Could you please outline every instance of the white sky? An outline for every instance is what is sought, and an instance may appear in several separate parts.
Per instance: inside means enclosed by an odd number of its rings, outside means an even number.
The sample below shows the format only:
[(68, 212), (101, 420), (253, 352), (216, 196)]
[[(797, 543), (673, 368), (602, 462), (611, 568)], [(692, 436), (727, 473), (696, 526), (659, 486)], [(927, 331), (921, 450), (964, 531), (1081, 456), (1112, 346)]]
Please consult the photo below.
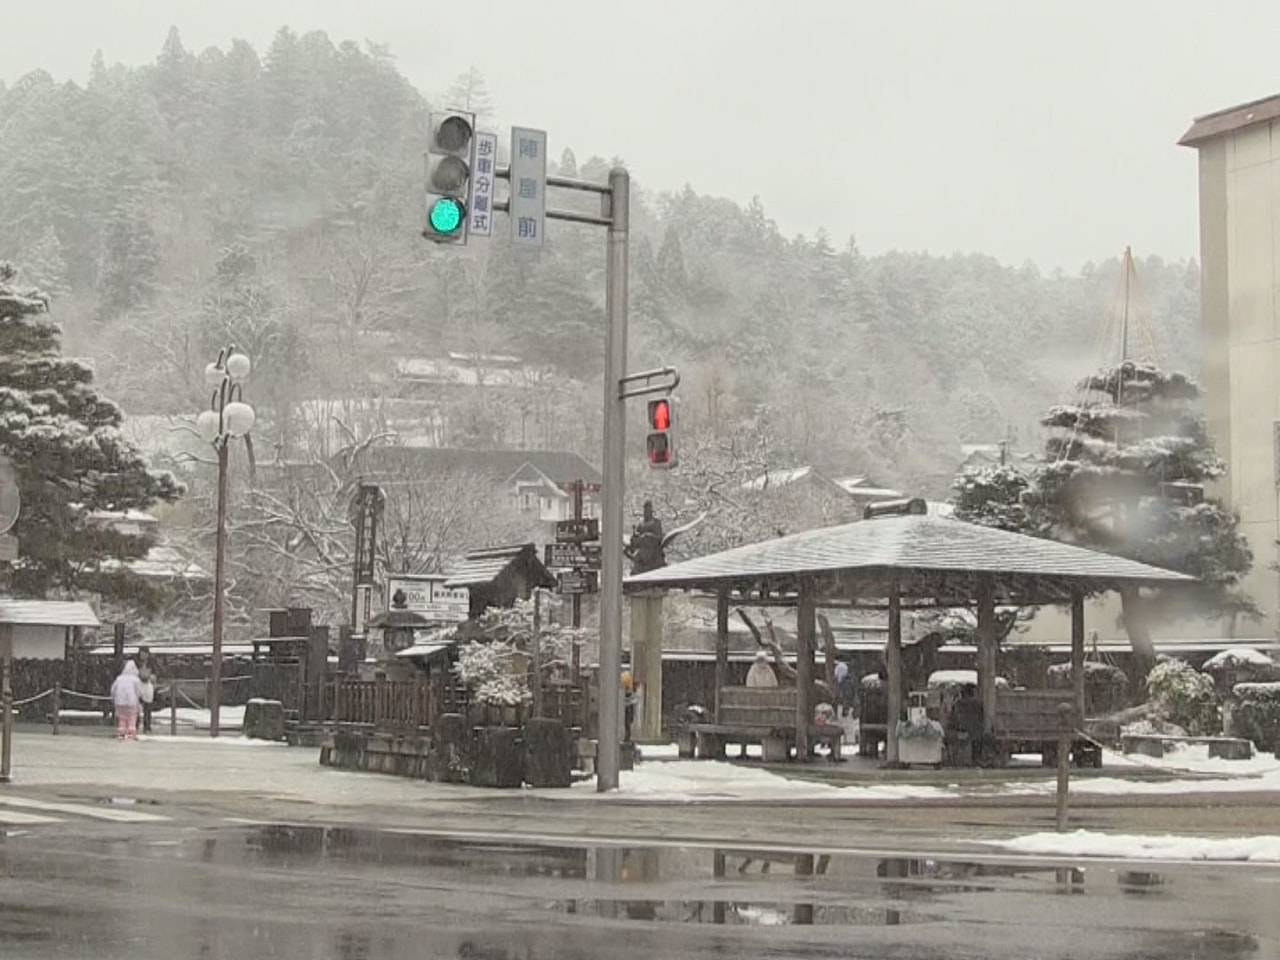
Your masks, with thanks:
[(34, 67), (83, 83), (95, 48), (111, 62), (153, 61), (172, 23), (194, 51), (243, 36), (263, 53), (277, 27), (325, 30), (332, 39), (389, 42), (401, 70), (425, 93), (440, 91), (473, 62), (485, 75), (502, 122), (546, 128), (553, 157), (568, 145), (579, 155), (622, 156), (642, 184), (659, 190), (684, 186), (746, 202), (756, 193), (788, 234), (826, 227), (838, 243), (852, 232), (867, 253), (898, 249), (987, 252), (1015, 265), (1027, 260), (1072, 271), (1132, 244), (1137, 255), (1194, 256), (1197, 251), (1195, 154), (1174, 144), (1196, 115), (1280, 91), (1280, 3), (1189, 0), (954, 0), (630, 0), (359, 0), (44, 0), (9, 4), (0, 20), (7, 40), (0, 75), (8, 83)]

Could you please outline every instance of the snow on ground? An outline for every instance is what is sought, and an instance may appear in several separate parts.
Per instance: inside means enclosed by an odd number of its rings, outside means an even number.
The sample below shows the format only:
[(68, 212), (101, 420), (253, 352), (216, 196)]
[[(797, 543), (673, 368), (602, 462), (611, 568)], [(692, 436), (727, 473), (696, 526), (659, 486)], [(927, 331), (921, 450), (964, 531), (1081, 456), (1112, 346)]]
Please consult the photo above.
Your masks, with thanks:
[(1241, 838), (1217, 838), (1174, 836), (1111, 835), (1092, 831), (1080, 830), (1066, 833), (1039, 833), (1017, 837), (1008, 840), (980, 841), (1015, 853), (1058, 856), (1177, 861), (1243, 861), (1259, 863), (1280, 863), (1280, 836), (1260, 836)]
[[(177, 725), (207, 730), (210, 724), (210, 711), (198, 708), (180, 707), (175, 710)], [(234, 730), (242, 729), (245, 706), (222, 706), (220, 710), (220, 728)], [(101, 720), (104, 713), (100, 710), (92, 711), (63, 709), (58, 713), (63, 720)], [(162, 708), (155, 711), (153, 715), (153, 729), (168, 730), (170, 722), (170, 710)]]
[[(726, 762), (677, 759), (675, 746), (641, 746), (642, 759), (635, 770), (621, 772), (619, 790), (608, 796), (670, 802), (802, 800), (877, 801), (974, 796), (1051, 797), (1056, 791), (1055, 779), (994, 781), (988, 779), (946, 783), (831, 783), (788, 778), (765, 769)], [(1268, 753), (1247, 761), (1209, 759), (1206, 745), (1188, 747), (1163, 760), (1106, 752), (1105, 765), (1116, 770), (1113, 776), (1073, 777), (1070, 788), (1074, 795), (1162, 795), (1280, 791), (1280, 762)], [(1143, 768), (1165, 773), (1168, 779), (1125, 777)], [(594, 780), (579, 784), (573, 795), (579, 797), (594, 789)]]
[[(633, 771), (621, 771), (619, 791), (611, 795), (616, 797), (679, 802), (718, 800), (825, 800), (838, 799), (899, 800), (949, 796), (948, 790), (933, 786), (904, 784), (891, 785), (845, 786), (784, 778), (764, 770), (720, 761), (685, 761), (641, 763)], [(596, 790), (593, 779), (575, 785), (576, 794), (581, 794)]]

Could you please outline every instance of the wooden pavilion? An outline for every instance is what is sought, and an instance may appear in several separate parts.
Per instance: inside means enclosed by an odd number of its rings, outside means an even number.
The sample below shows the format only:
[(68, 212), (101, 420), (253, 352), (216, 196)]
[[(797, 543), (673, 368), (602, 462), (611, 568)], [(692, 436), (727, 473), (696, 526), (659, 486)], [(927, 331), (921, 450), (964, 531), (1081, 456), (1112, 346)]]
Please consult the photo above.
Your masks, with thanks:
[(1195, 581), (1187, 575), (1076, 546), (916, 512), (920, 500), (901, 505), (908, 515), (888, 515), (782, 537), (686, 561), (624, 579), (627, 592), (678, 589), (708, 593), (717, 599), (716, 696), (728, 679), (728, 623), (731, 604), (794, 605), (797, 609), (797, 696), (795, 741), (798, 757), (808, 756), (817, 609), (824, 606), (885, 610), (889, 621), (886, 654), (888, 701), (887, 761), (898, 762), (897, 720), (904, 719), (901, 610), (909, 609), (977, 607), (979, 692), (989, 733), (996, 718), (997, 633), (996, 606), (1070, 605), (1072, 614), (1073, 699), (1077, 718), (1084, 719), (1085, 597), (1126, 587), (1166, 587)]

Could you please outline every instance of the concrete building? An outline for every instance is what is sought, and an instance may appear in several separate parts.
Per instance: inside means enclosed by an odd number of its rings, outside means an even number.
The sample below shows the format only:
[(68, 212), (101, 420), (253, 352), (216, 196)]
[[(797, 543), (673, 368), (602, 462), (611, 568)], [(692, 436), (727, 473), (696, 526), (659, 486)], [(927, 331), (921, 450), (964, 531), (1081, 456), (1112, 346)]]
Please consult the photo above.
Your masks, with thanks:
[(1229, 471), (1214, 493), (1237, 510), (1254, 553), (1254, 567), (1245, 585), (1267, 615), (1254, 634), (1275, 636), (1280, 628), (1280, 577), (1274, 568), (1280, 531), (1280, 239), (1280, 99), (1279, 95), (1198, 117), (1178, 143), (1198, 150), (1203, 359), (1201, 376), (1208, 429)]

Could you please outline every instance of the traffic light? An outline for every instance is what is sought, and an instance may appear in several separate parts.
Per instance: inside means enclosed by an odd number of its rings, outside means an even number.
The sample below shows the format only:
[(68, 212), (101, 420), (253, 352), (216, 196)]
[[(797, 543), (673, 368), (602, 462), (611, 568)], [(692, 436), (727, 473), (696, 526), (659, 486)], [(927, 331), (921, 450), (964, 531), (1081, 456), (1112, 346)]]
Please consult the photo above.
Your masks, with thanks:
[(649, 429), (646, 446), (648, 465), (653, 468), (670, 468), (676, 465), (676, 455), (674, 431), (674, 404), (670, 396), (648, 401), (648, 419)]
[(451, 110), (432, 114), (430, 118), (430, 136), (426, 158), (426, 225), (423, 236), (437, 243), (467, 243), (468, 200), (474, 163), (475, 139), (474, 114)]

